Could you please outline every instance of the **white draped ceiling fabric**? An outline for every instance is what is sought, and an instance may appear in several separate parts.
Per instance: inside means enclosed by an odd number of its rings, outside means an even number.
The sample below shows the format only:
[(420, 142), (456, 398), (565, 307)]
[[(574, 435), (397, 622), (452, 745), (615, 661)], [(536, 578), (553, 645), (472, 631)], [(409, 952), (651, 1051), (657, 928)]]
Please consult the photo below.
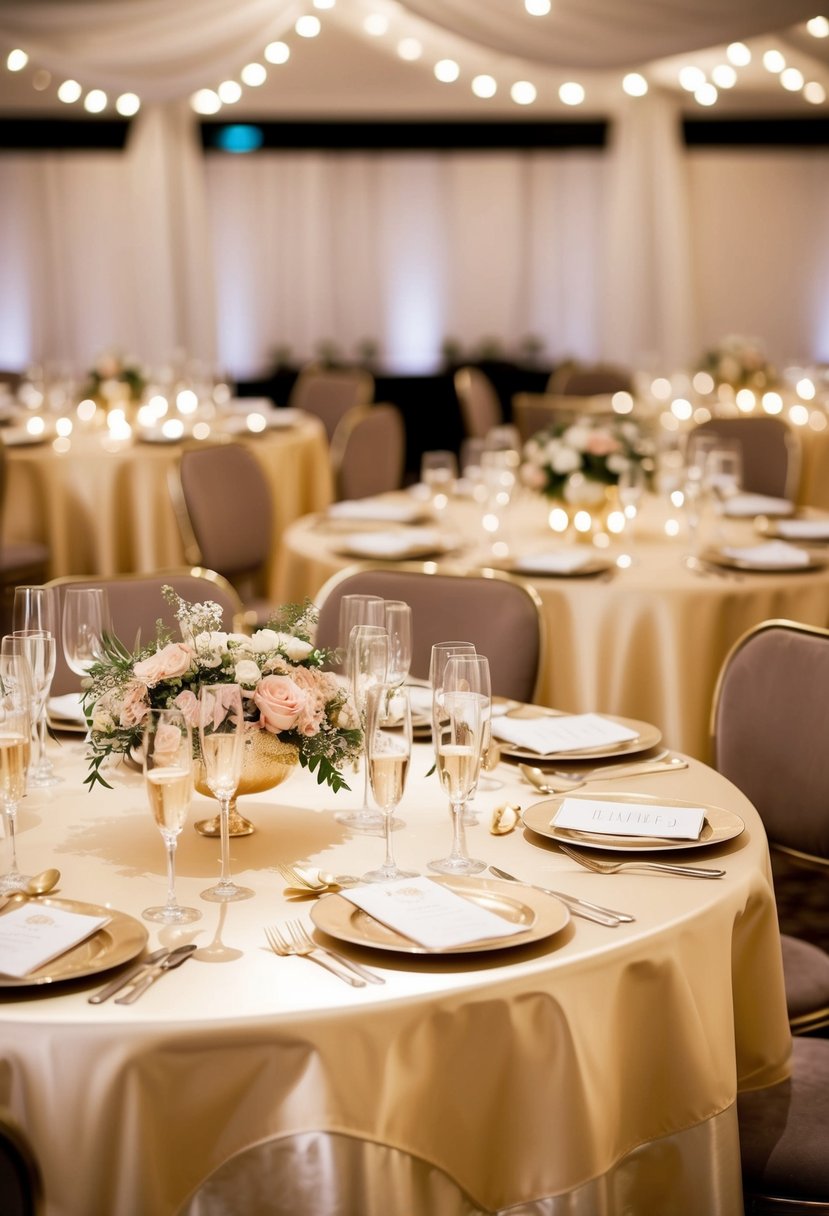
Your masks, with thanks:
[[(189, 96), (196, 90), (234, 76), (272, 40), (285, 36), (305, 7), (290, 0), (4, 0), (0, 12), (0, 49), (22, 45), (35, 65), (110, 93), (135, 92), (143, 99), (124, 156), (101, 153), (7, 154), (0, 158), (0, 261), (6, 285), (0, 294), (0, 367), (49, 360), (79, 365), (115, 345), (153, 364), (165, 363), (176, 348), (242, 376), (266, 369), (273, 348), (286, 344), (304, 358), (326, 337), (351, 350), (364, 338), (378, 340), (389, 364), (412, 369), (436, 363), (442, 338), (493, 335), (509, 343), (541, 334), (549, 353), (679, 366), (695, 353), (693, 269), (677, 100), (657, 88), (640, 100), (624, 99), (613, 114), (609, 152), (333, 155), (313, 152), (203, 158)], [(649, 60), (766, 33), (812, 16), (813, 0), (557, 0), (545, 21), (518, 20), (519, 0), (407, 0), (399, 7), (468, 44), (532, 63), (588, 70), (640, 68)], [(350, 0), (340, 0), (331, 18), (346, 21)]]

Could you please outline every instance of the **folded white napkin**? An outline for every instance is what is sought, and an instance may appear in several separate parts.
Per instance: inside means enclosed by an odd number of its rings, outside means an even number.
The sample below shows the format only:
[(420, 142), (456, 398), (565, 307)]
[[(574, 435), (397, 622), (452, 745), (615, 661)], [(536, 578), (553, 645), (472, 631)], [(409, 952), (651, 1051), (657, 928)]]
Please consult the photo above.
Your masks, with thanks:
[(782, 538), (794, 540), (829, 540), (829, 519), (793, 519), (780, 521), (777, 525), (777, 530)]
[(449, 949), (493, 938), (508, 937), (526, 932), (530, 925), (516, 925), (427, 877), (419, 877), (350, 888), (340, 894), (384, 924), (424, 947), (431, 950)]
[(387, 559), (395, 559), (441, 549), (443, 545), (441, 534), (437, 530), (422, 528), (410, 528), (404, 531), (353, 533), (344, 538), (341, 545), (354, 555)]
[(722, 551), (724, 555), (747, 565), (762, 567), (796, 568), (810, 565), (809, 554), (800, 549), (783, 541), (768, 541), (770, 542), (748, 547), (724, 547)]
[(80, 693), (71, 693), (49, 698), (47, 702), (47, 714), (54, 719), (85, 724), (85, 720)]
[(636, 731), (596, 714), (589, 713), (578, 715), (547, 716), (530, 719), (516, 719), (503, 716), (492, 721), (492, 734), (500, 740), (542, 755), (565, 751), (586, 750), (606, 745), (611, 746), (636, 739), (638, 735)]
[(363, 520), (385, 522), (412, 523), (423, 518), (424, 512), (423, 505), (410, 500), (370, 498), (340, 501), (331, 505), (328, 510), (328, 518), (350, 520)]
[(697, 840), (702, 830), (705, 814), (703, 808), (687, 807), (665, 807), (633, 802), (616, 802), (598, 799), (564, 798), (551, 821), (552, 827), (610, 835)]
[(595, 560), (590, 552), (574, 550), (562, 550), (558, 551), (528, 555), (518, 558), (514, 564), (515, 570), (556, 574), (567, 574), (582, 568)]
[(748, 517), (762, 514), (777, 515), (783, 515), (790, 514), (794, 508), (792, 503), (786, 499), (757, 494), (744, 493), (735, 495), (725, 503), (725, 514), (730, 517)]

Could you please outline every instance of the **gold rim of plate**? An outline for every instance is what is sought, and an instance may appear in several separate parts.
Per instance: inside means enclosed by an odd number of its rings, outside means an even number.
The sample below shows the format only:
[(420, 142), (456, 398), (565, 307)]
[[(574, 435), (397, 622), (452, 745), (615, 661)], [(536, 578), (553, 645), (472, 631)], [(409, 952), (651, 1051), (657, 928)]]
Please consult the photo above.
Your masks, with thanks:
[[(615, 758), (619, 756), (632, 755), (652, 748), (661, 742), (662, 734), (658, 727), (642, 721), (602, 713), (601, 717), (637, 732), (637, 738), (615, 744), (590, 748), (542, 753), (510, 744), (506, 741), (497, 739), (502, 755), (538, 765), (545, 762), (564, 760)], [(537, 706), (527, 705), (515, 711), (508, 711), (508, 717), (564, 716), (560, 712)]]
[[(25, 976), (18, 978), (0, 974), (0, 988), (29, 987), (76, 980), (106, 971), (138, 956), (147, 944), (148, 931), (142, 923), (129, 915), (106, 907), (55, 897), (40, 897), (31, 904), (32, 910), (49, 906), (72, 912), (99, 917), (107, 916), (109, 922), (92, 935), (68, 951)], [(11, 911), (14, 905), (10, 905), (7, 910)]]
[[(710, 847), (738, 837), (746, 829), (743, 820), (734, 812), (722, 807), (697, 801), (670, 799), (654, 795), (632, 794), (590, 794), (582, 792), (574, 792), (555, 796), (534, 804), (522, 813), (522, 824), (535, 833), (560, 843), (598, 850), (617, 852), (662, 852)], [(702, 831), (699, 840), (670, 840), (654, 837), (625, 837), (554, 827), (550, 822), (564, 798), (591, 801), (598, 800), (623, 804), (649, 804), (662, 807), (685, 808), (703, 808), (705, 815)]]
[(528, 555), (523, 558), (497, 563), (499, 568), (519, 576), (525, 575), (538, 577), (565, 578), (591, 577), (608, 571), (614, 568), (615, 563), (607, 559), (597, 558), (590, 558), (577, 568), (566, 570), (558, 570), (546, 568), (542, 565), (533, 564), (532, 555)]
[(451, 550), (452, 544), (436, 543), (404, 546), (394, 552), (380, 552), (359, 546), (341, 545), (334, 551), (340, 555), (374, 561), (388, 561), (393, 562), (442, 556)]
[(458, 947), (436, 950), (426, 948), (396, 932), (357, 907), (341, 895), (333, 893), (320, 899), (311, 910), (311, 918), (316, 927), (336, 940), (366, 947), (400, 953), (434, 956), (457, 955), (518, 948), (542, 940), (559, 932), (569, 923), (570, 913), (563, 903), (554, 897), (530, 887), (490, 880), (453, 876), (428, 875), (436, 882), (516, 925), (526, 925), (526, 932), (516, 937), (486, 939)]
[[(829, 541), (829, 515), (822, 513), (810, 513), (807, 508), (799, 511), (794, 515), (785, 518), (777, 517), (760, 517), (755, 522), (756, 531), (765, 537), (784, 540), (789, 544), (807, 547), (812, 545), (825, 546)], [(799, 522), (820, 523), (825, 530), (824, 535), (806, 536), (797, 536), (787, 535), (785, 525)]]
[[(807, 552), (808, 562), (804, 564), (784, 564), (757, 562), (730, 556), (718, 548), (713, 547), (704, 550), (700, 555), (700, 560), (725, 568), (757, 573), (784, 574), (812, 572), (824, 568), (827, 564), (829, 558)], [(800, 552), (805, 552), (801, 546)]]

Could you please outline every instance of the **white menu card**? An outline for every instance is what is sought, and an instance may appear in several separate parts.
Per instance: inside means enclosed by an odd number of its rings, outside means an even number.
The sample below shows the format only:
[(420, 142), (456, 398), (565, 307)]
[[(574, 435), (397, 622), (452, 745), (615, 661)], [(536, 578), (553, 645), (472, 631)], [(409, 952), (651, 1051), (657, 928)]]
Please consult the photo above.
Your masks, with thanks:
[(395, 931), (430, 950), (449, 949), (493, 938), (513, 936), (527, 931), (531, 926), (512, 923), (426, 876), (357, 887), (341, 891), (340, 895)]
[(784, 568), (807, 566), (811, 563), (807, 552), (783, 541), (774, 540), (761, 544), (742, 548), (730, 547), (723, 548), (724, 555), (743, 562), (748, 565), (773, 566)]
[(574, 549), (570, 550), (553, 551), (520, 557), (515, 561), (515, 569), (520, 570), (526, 570), (530, 572), (549, 572), (553, 574), (567, 574), (582, 568), (595, 560), (593, 552)]
[(599, 799), (564, 798), (550, 823), (552, 827), (613, 835), (698, 840), (704, 823), (705, 813), (703, 808), (661, 806), (645, 803), (607, 801)]
[(0, 973), (17, 978), (22, 978), (49, 961), (63, 954), (108, 923), (109, 918), (87, 915), (36, 902), (29, 902), (0, 916)]
[(562, 751), (586, 750), (602, 746), (611, 746), (638, 738), (636, 731), (594, 713), (573, 715), (547, 716), (529, 719), (517, 719), (502, 717), (492, 723), (492, 734), (503, 741), (544, 755)]

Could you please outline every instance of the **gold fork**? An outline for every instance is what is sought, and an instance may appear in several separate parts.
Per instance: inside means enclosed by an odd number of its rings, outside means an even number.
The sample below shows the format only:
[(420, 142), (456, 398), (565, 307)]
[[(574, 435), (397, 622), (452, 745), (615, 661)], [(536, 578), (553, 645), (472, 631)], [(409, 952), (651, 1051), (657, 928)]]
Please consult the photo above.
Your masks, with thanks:
[(281, 933), (279, 929), (273, 926), (265, 926), (265, 933), (268, 943), (273, 951), (280, 956), (295, 956), (306, 957), (329, 971), (340, 979), (354, 987), (364, 987), (366, 981), (353, 974), (345, 972), (322, 956), (312, 942), (307, 946), (298, 941), (292, 936), (290, 940)]
[(586, 869), (599, 873), (610, 874), (629, 869), (642, 869), (664, 873), (668, 873), (692, 877), (715, 879), (723, 876), (726, 872), (722, 869), (698, 867), (673, 863), (651, 862), (644, 860), (635, 860), (615, 862), (600, 860), (573, 850), (558, 841), (561, 851)]
[(337, 952), (326, 946), (321, 945), (312, 939), (305, 925), (298, 920), (286, 922), (294, 940), (299, 941), (302, 945), (310, 947), (326, 955), (336, 963), (345, 968), (354, 972), (363, 979), (376, 984), (384, 984), (386, 980), (367, 967)]

